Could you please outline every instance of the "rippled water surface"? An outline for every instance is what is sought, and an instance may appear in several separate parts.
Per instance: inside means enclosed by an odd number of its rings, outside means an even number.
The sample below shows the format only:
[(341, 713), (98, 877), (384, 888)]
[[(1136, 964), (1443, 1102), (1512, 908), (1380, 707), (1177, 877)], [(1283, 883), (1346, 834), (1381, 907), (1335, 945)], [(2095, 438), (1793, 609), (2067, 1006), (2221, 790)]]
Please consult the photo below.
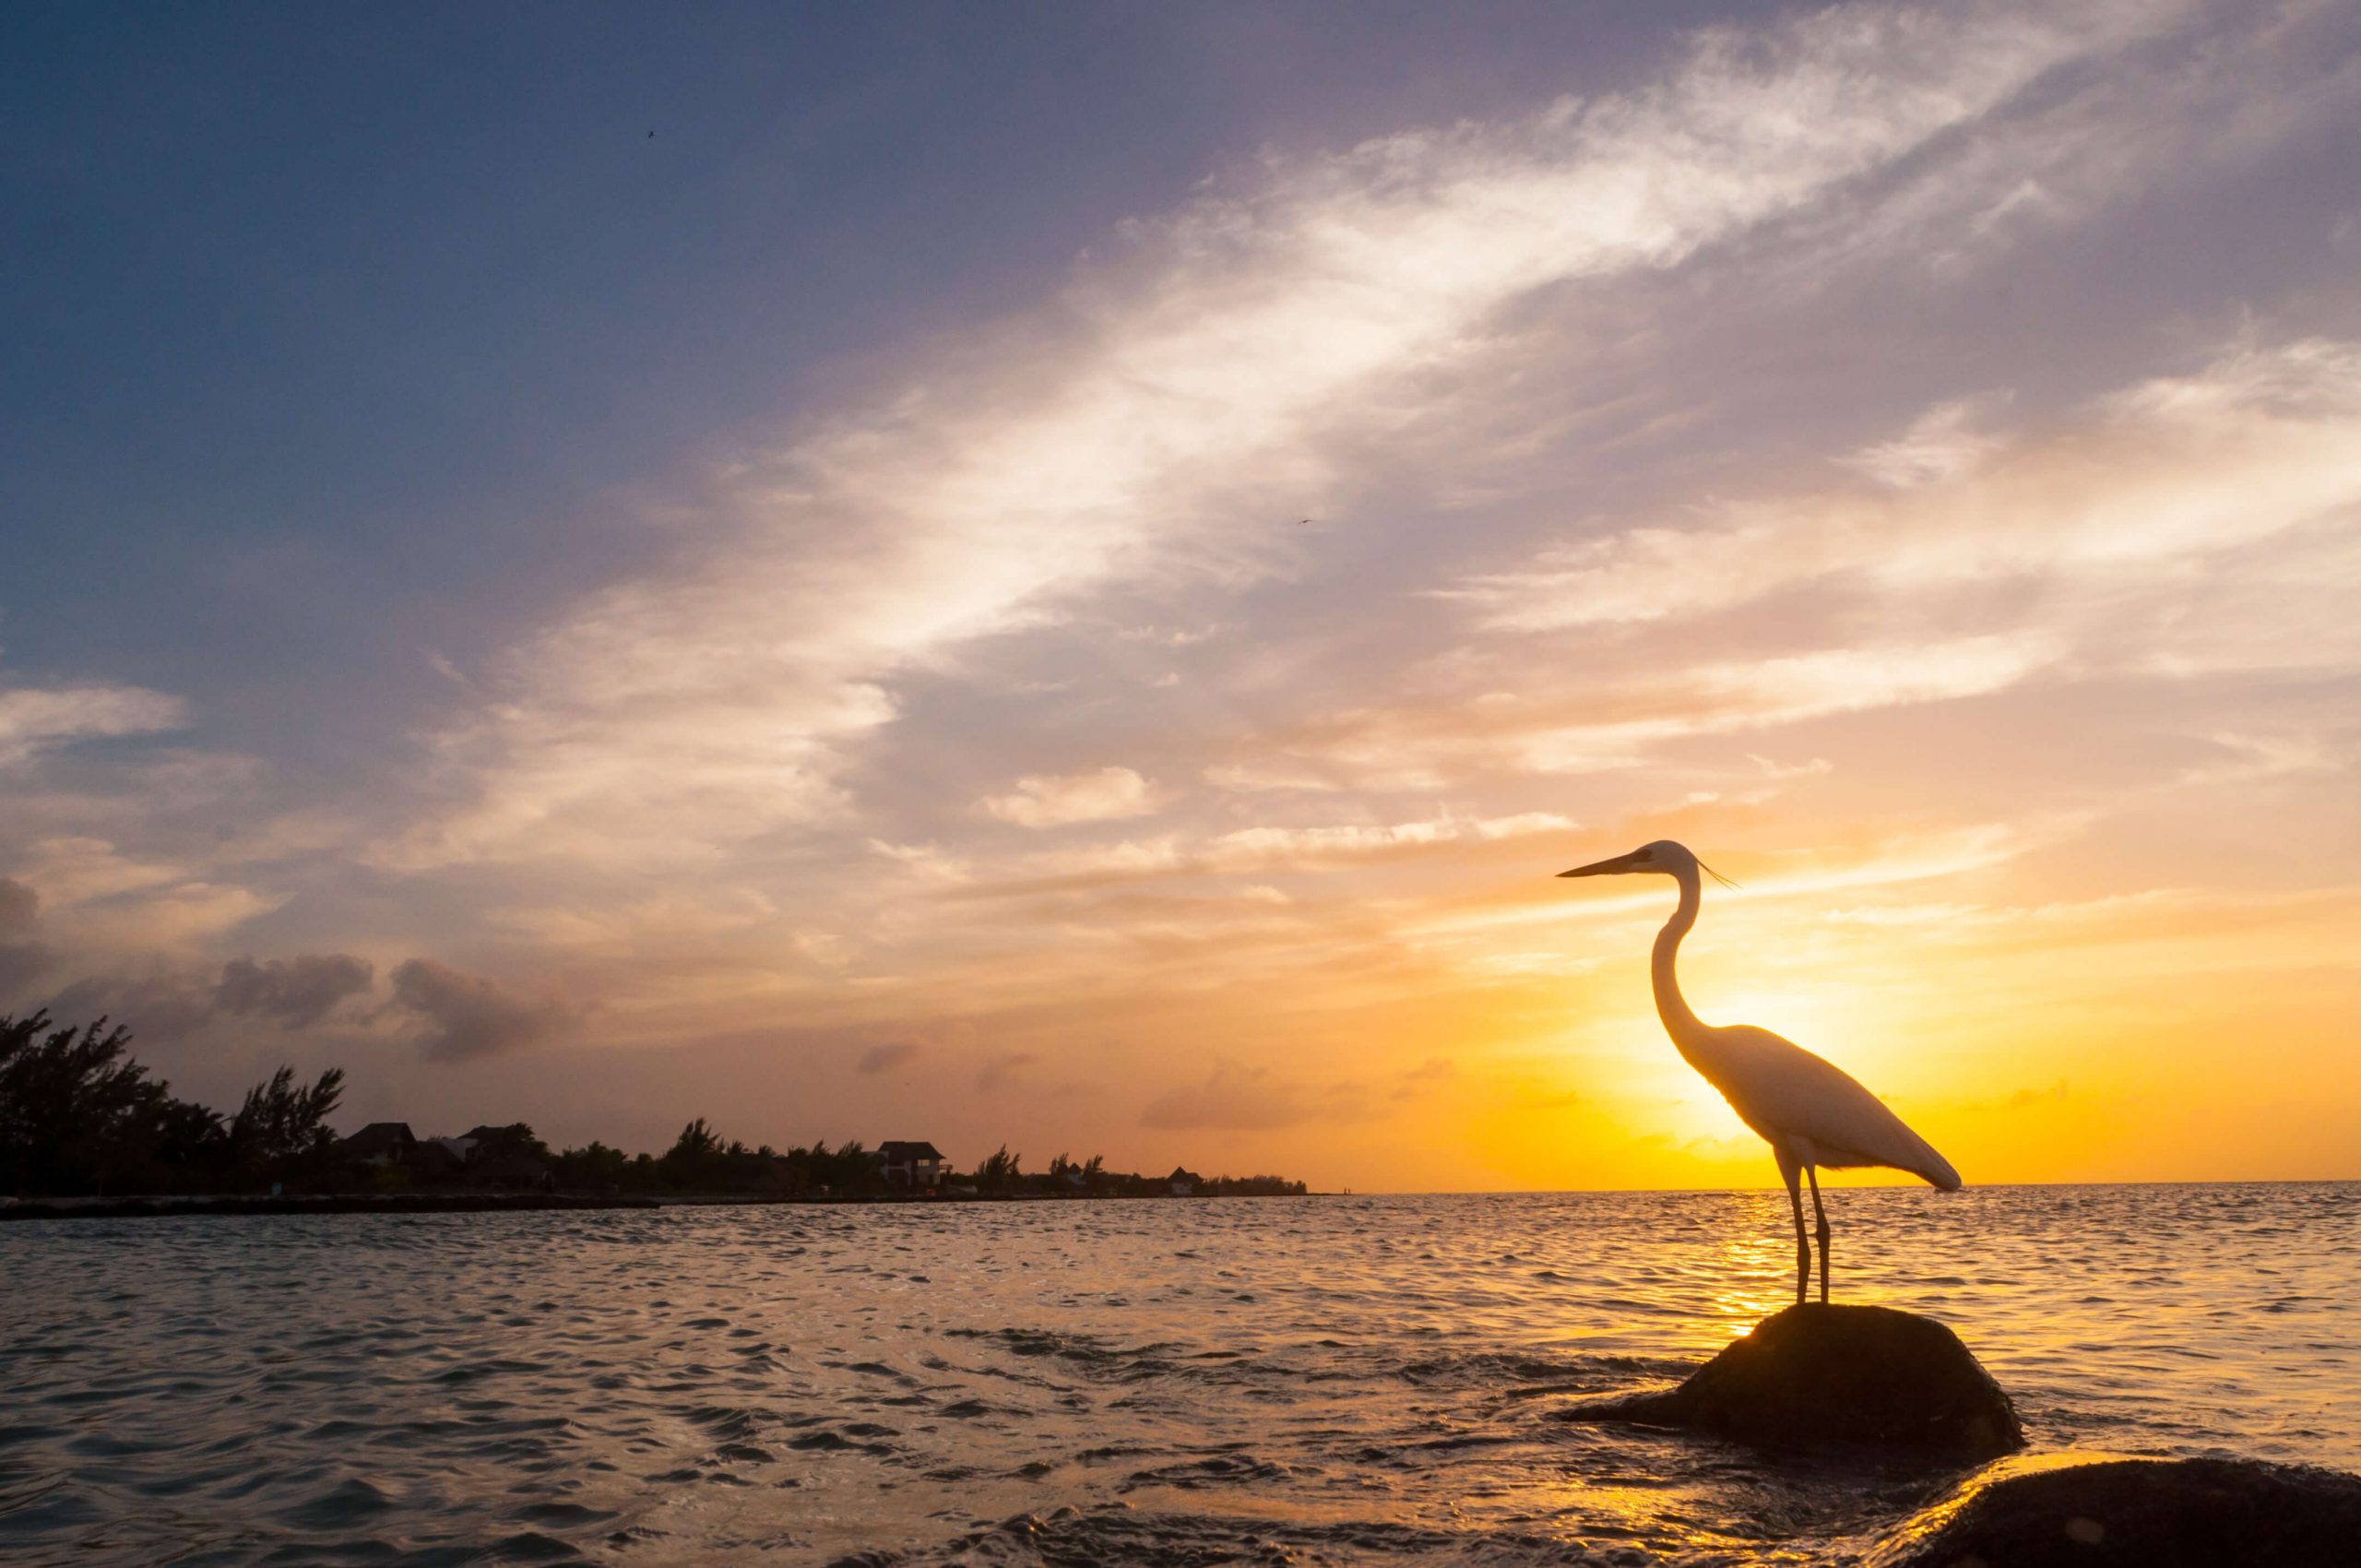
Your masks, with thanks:
[[(1689, 1194), (703, 1208), (590, 1213), (25, 1222), (0, 1228), (0, 1554), (21, 1563), (837, 1562), (1847, 1562), (1916, 1503), (1958, 1478), (1846, 1459), (1775, 1460), (1719, 1443), (1548, 1420), (1579, 1398), (1671, 1379), (1784, 1301), (1791, 1289), (1784, 1194)], [(1849, 1191), (1835, 1196), (1838, 1299), (1925, 1311), (1952, 1324), (2018, 1400), (2038, 1448), (2251, 1455), (2361, 1468), (2361, 1184)]]

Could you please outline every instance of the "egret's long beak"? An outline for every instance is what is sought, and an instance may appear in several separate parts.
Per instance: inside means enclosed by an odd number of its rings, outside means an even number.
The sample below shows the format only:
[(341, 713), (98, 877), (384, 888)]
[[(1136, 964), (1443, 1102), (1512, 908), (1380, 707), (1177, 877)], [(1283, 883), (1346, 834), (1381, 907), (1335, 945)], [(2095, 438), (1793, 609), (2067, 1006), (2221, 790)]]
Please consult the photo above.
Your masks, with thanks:
[(1602, 874), (1614, 874), (1632, 870), (1639, 858), (1639, 850), (1576, 868), (1559, 873), (1560, 877), (1580, 877)]

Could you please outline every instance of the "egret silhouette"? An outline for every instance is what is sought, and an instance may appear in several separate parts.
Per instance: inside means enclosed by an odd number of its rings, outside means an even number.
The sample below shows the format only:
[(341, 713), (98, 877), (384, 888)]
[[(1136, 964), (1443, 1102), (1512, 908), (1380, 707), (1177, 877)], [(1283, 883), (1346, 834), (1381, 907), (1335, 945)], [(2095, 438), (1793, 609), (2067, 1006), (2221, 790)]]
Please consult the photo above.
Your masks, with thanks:
[(1886, 1167), (1909, 1172), (1947, 1192), (1960, 1188), (1961, 1179), (1950, 1164), (1862, 1085), (1825, 1060), (1767, 1030), (1749, 1026), (1711, 1027), (1696, 1017), (1680, 993), (1674, 968), (1680, 942), (1694, 925), (1701, 904), (1700, 860), (1679, 842), (1660, 839), (1630, 853), (1558, 873), (1563, 877), (1644, 873), (1669, 874), (1680, 888), (1678, 909), (1655, 940), (1651, 980), (1658, 1015), (1682, 1058), (1721, 1093), (1744, 1123), (1770, 1144), (1790, 1198), (1797, 1244), (1797, 1301), (1806, 1300), (1811, 1265), (1798, 1184), (1799, 1174), (1809, 1180), (1820, 1253), (1820, 1301), (1829, 1300), (1829, 1229), (1817, 1182), (1817, 1168)]

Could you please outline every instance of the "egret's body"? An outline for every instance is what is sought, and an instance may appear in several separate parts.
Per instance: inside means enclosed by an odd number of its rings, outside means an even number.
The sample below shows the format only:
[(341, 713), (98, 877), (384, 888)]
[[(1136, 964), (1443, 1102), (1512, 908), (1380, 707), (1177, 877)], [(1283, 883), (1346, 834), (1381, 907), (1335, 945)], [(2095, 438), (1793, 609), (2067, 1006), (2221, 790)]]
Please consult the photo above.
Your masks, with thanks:
[(1652, 873), (1674, 876), (1680, 891), (1679, 908), (1656, 938), (1652, 957), (1652, 985), (1658, 1015), (1682, 1058), (1722, 1094), (1742, 1121), (1770, 1144), (1790, 1197), (1797, 1244), (1797, 1300), (1806, 1299), (1812, 1251), (1803, 1221), (1799, 1177), (1810, 1182), (1820, 1253), (1821, 1301), (1827, 1301), (1829, 1228), (1817, 1184), (1817, 1169), (1885, 1167), (1910, 1172), (1948, 1192), (1962, 1185), (1954, 1168), (1863, 1086), (1832, 1063), (1770, 1031), (1750, 1026), (1714, 1027), (1699, 1020), (1680, 993), (1675, 968), (1679, 944), (1695, 923), (1701, 901), (1700, 862), (1684, 846), (1659, 840), (1631, 853), (1561, 873), (1566, 876)]

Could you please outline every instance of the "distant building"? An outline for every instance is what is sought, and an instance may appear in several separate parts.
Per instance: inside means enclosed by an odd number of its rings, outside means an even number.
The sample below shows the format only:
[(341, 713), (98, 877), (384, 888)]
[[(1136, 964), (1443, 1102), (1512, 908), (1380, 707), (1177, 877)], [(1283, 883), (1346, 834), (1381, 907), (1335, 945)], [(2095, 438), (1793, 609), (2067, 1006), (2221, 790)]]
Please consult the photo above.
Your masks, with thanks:
[(1176, 1167), (1175, 1170), (1167, 1178), (1169, 1193), (1175, 1196), (1192, 1196), (1204, 1179), (1181, 1167)]
[(383, 1122), (369, 1124), (336, 1144), (335, 1151), (344, 1158), (379, 1168), (407, 1163), (418, 1142), (406, 1123)]
[(889, 1183), (915, 1191), (936, 1189), (948, 1164), (945, 1157), (929, 1141), (887, 1140), (881, 1144), (877, 1152), (884, 1179)]

